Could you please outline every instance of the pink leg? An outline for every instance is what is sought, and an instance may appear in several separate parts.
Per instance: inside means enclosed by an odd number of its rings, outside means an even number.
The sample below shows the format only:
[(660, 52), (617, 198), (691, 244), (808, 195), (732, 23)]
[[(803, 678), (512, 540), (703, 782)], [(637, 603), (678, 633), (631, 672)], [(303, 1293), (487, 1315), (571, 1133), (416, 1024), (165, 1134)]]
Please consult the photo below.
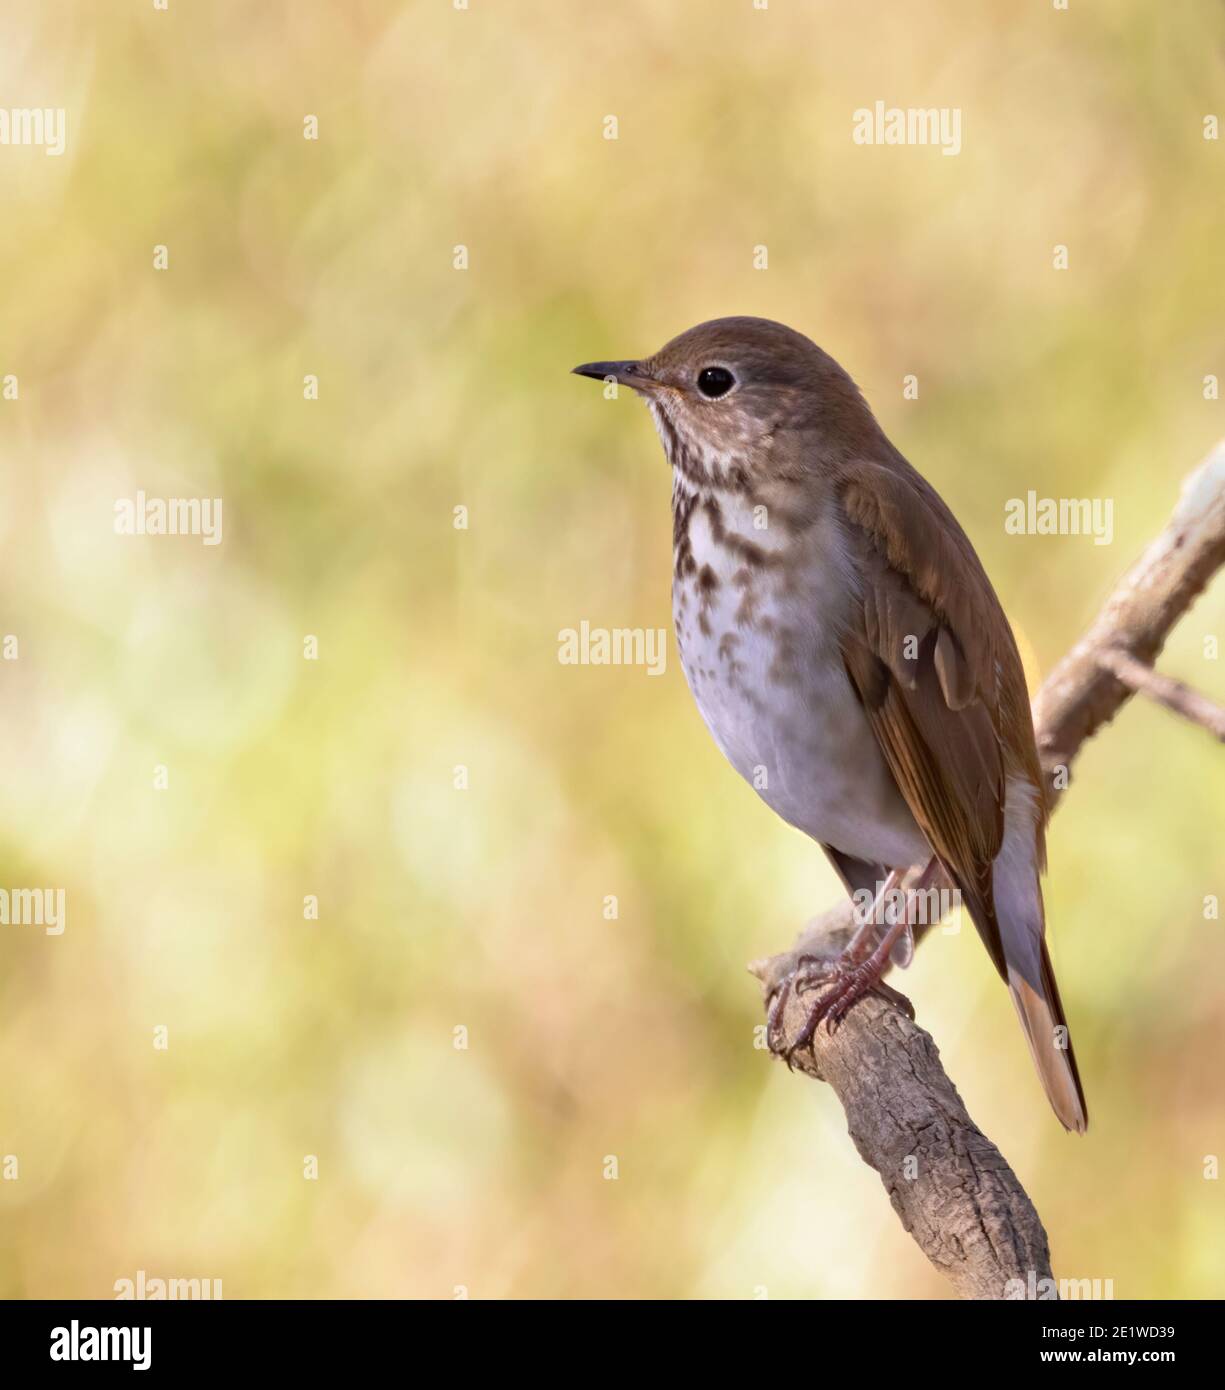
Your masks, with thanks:
[(903, 881), (905, 871), (891, 870), (882, 884), (870, 908), (843, 952), (842, 957), (849, 962), (861, 960), (867, 956), (878, 925), (882, 906)]
[(781, 1018), (793, 980), (797, 992), (806, 993), (823, 985), (830, 987), (815, 1003), (802, 1029), (785, 1053), (789, 1066), (792, 1053), (810, 1042), (823, 1019), (831, 1035), (856, 1001), (872, 990), (886, 993), (896, 1001), (902, 998), (882, 983), (880, 978), (888, 967), (893, 944), (911, 927), (912, 905), (909, 893), (926, 890), (939, 871), (939, 862), (933, 857), (908, 893), (906, 908), (893, 922), (869, 954), (868, 947), (875, 934), (879, 906), (888, 892), (897, 887), (904, 875), (894, 870), (886, 879), (867, 920), (863, 922), (842, 953), (833, 961), (812, 959), (817, 969), (809, 973), (804, 970), (805, 960), (801, 960), (795, 976), (786, 982), (770, 1015), (769, 1034), (773, 1035), (775, 1025)]

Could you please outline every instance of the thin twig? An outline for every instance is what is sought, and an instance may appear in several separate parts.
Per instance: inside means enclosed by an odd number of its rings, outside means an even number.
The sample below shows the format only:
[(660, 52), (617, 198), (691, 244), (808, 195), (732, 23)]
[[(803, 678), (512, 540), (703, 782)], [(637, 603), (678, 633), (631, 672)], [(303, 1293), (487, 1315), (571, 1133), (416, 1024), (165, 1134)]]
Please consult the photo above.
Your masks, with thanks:
[(1184, 683), (1158, 673), (1125, 651), (1107, 650), (1099, 653), (1098, 662), (1134, 693), (1142, 694), (1208, 731), (1219, 741), (1225, 742), (1225, 710)]

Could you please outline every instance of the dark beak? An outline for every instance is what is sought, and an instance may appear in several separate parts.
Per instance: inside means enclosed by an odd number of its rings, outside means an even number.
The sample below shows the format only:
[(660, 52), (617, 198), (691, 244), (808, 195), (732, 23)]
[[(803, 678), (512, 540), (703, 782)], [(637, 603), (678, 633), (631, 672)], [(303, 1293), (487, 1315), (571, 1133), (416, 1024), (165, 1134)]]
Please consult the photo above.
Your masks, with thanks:
[(583, 364), (572, 369), (573, 373), (594, 379), (605, 381), (611, 378), (616, 384), (627, 386), (637, 390), (648, 390), (657, 388), (662, 384), (641, 369), (640, 363), (636, 361), (604, 361)]

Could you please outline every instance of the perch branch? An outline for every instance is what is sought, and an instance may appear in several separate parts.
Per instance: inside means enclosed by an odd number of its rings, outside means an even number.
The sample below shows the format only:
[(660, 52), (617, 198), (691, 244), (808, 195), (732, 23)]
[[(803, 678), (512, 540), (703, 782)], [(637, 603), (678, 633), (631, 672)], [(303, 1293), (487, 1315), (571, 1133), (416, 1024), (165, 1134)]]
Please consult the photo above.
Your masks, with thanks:
[[(1008, 1297), (1008, 1281), (1051, 1278), (1047, 1237), (1034, 1206), (1002, 1154), (975, 1125), (943, 1068), (934, 1041), (898, 1007), (872, 994), (853, 1007), (832, 1037), (820, 1027), (811, 1046), (795, 1053), (794, 1066), (832, 1086), (846, 1113), (849, 1132), (862, 1159), (877, 1171), (906, 1230), (963, 1298)], [(1054, 669), (1034, 700), (1035, 730), (1054, 801), (1082, 744), (1111, 719), (1138, 687), (1170, 704), (1170, 686), (1179, 691), (1177, 708), (1219, 734), (1221, 710), (1180, 684), (1154, 675), (1151, 667), (1172, 629), (1225, 560), (1225, 440), (1186, 481), (1169, 524), (1115, 588), (1083, 638)], [(776, 986), (800, 953), (835, 955), (850, 937), (851, 911), (849, 900), (812, 922), (793, 951), (749, 967), (763, 981), (768, 1006)], [(780, 1022), (784, 1045), (797, 1036), (808, 1006), (792, 992)], [(1136, 680), (1133, 663), (1147, 674)]]

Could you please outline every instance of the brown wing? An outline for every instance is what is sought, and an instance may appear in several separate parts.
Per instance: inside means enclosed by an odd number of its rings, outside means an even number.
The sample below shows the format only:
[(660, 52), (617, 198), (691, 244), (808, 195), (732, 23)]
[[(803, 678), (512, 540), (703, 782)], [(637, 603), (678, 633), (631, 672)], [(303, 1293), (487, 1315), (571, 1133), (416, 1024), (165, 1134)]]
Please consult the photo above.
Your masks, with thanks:
[(1021, 673), (1007, 620), (970, 543), (938, 495), (907, 465), (859, 464), (838, 490), (845, 522), (862, 557), (862, 599), (842, 643), (843, 660), (896, 782), (918, 824), (958, 887), (997, 968), (1006, 978), (1006, 964), (992, 897), (992, 863), (1002, 843), (1006, 756), (1000, 734), (1000, 691), (1003, 680)]

